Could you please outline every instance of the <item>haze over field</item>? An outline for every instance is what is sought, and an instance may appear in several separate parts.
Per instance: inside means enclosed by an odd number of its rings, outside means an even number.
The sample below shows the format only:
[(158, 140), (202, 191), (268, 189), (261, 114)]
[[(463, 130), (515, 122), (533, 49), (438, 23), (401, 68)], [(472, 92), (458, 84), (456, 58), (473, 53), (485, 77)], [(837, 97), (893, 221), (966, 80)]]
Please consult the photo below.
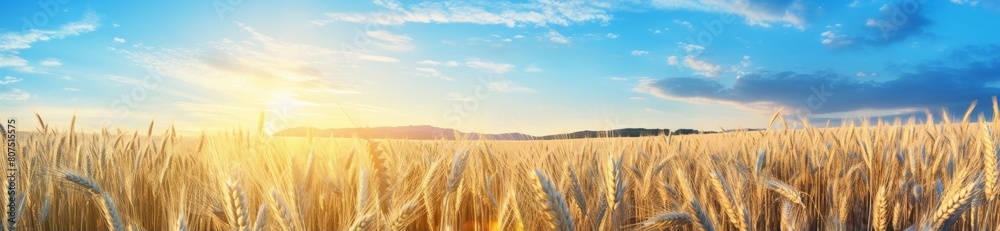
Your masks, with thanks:
[(425, 125), (474, 132), (540, 135), (631, 127), (712, 130), (723, 128), (761, 128), (776, 107), (819, 123), (858, 116), (908, 116), (944, 106), (961, 111), (973, 100), (984, 102), (997, 93), (1000, 74), (1000, 32), (992, 22), (1000, 21), (1000, 5), (995, 1), (897, 1), (863, 0), (840, 2), (800, 0), (733, 1), (561, 1), (537, 0), (514, 2), (478, 1), (296, 1), (279, 3), (258, 1), (194, 1), (101, 3), (43, 0), (7, 2), (0, 9), (0, 106), (6, 114), (27, 120), (36, 111), (64, 126), (74, 112), (78, 115), (78, 130), (94, 131), (102, 125), (131, 129), (141, 128), (152, 118), (176, 124), (183, 135), (255, 124), (259, 112), (264, 110), (275, 131), (302, 126), (322, 128)]

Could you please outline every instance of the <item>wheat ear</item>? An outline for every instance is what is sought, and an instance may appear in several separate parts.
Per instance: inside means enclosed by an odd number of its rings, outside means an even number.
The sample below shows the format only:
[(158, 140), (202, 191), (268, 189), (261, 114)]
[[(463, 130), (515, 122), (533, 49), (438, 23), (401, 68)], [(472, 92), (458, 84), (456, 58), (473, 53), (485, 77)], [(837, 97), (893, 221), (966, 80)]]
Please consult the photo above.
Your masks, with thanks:
[(529, 173), (533, 184), (534, 193), (536, 201), (545, 212), (548, 225), (551, 230), (571, 231), (574, 230), (574, 224), (566, 203), (563, 197), (548, 178), (539, 170), (536, 169)]
[(978, 186), (976, 182), (972, 182), (960, 189), (946, 196), (941, 202), (933, 217), (935, 222), (932, 224), (938, 229), (943, 229), (948, 227), (966, 210), (970, 207), (974, 194)]
[(879, 188), (874, 199), (874, 204), (872, 205), (872, 209), (873, 223), (875, 230), (880, 231), (886, 230), (888, 227), (888, 201), (886, 197), (886, 189), (884, 185)]
[(653, 230), (654, 229), (665, 229), (680, 225), (691, 223), (692, 219), (691, 216), (686, 213), (680, 212), (669, 212), (671, 213), (666, 213), (655, 216), (641, 223), (642, 227), (645, 229)]
[(396, 230), (398, 231), (403, 230), (416, 218), (417, 206), (417, 202), (413, 201), (414, 202), (409, 202), (403, 205), (399, 210), (398, 214), (396, 215), (392, 224), (392, 230)]
[(249, 230), (246, 197), (241, 188), (235, 180), (230, 179), (225, 182), (225, 194), (227, 218), (233, 230), (244, 231)]
[(985, 185), (984, 190), (987, 200), (994, 201), (998, 195), (998, 188), (997, 186), (1000, 180), (1000, 172), (999, 168), (997, 148), (990, 129), (985, 123), (982, 127), (982, 139), (984, 159), (984, 180)]
[(766, 183), (767, 187), (778, 194), (783, 197), (787, 200), (791, 202), (799, 205), (804, 206), (803, 202), (802, 202), (798, 191), (792, 187), (786, 184), (779, 181), (773, 180), (767, 180)]
[(738, 209), (734, 206), (734, 201), (729, 187), (724, 180), (723, 176), (719, 172), (713, 171), (712, 175), (709, 179), (714, 192), (730, 221), (739, 230), (747, 230), (747, 225), (743, 219), (742, 211)]

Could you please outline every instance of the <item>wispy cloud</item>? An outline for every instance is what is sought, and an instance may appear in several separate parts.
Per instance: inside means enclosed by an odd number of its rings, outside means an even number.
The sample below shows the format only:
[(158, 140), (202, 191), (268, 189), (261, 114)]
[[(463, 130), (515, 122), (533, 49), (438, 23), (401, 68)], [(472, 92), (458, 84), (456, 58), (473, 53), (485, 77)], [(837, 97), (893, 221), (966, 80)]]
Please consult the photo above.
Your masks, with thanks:
[(669, 56), (668, 58), (667, 56), (667, 61), (668, 65), (675, 66), (679, 64), (679, 60), (677, 56)]
[(483, 70), (489, 72), (498, 74), (502, 74), (514, 69), (516, 66), (511, 64), (490, 62), (491, 61), (485, 61), (474, 59), (465, 62), (466, 66), (471, 68)]
[(20, 79), (10, 76), (6, 76), (1, 80), (0, 81), (0, 85), (5, 85), (15, 83), (22, 81), (22, 79)]
[(418, 67), (414, 69), (417, 70), (419, 75), (427, 77), (431, 77), (438, 78), (445, 80), (453, 80), (452, 78), (445, 76), (436, 69), (427, 67)]
[(30, 94), (19, 89), (15, 88), (8, 92), (4, 92), (0, 93), (0, 100), (7, 100), (16, 101), (29, 99), (31, 95)]
[(133, 78), (125, 77), (114, 75), (108, 75), (103, 78), (106, 80), (117, 83), (122, 84), (141, 87), (146, 85), (143, 81)]
[(630, 53), (630, 55), (635, 56), (640, 56), (649, 54), (649, 52), (644, 50), (632, 50)]
[(422, 60), (417, 62), (419, 64), (423, 65), (440, 66), (451, 67), (455, 67), (460, 65), (460, 63), (456, 61), (440, 61), (426, 60)]
[(529, 88), (525, 87), (517, 86), (512, 83), (508, 81), (495, 81), (490, 83), (489, 88), (494, 91), (498, 92), (507, 93), (511, 92), (530, 93), (535, 93), (536, 90)]
[(715, 77), (719, 75), (720, 71), (722, 71), (722, 67), (720, 65), (708, 63), (708, 62), (698, 59), (693, 56), (685, 56), (683, 65), (694, 70), (699, 74), (703, 75), (707, 77)]
[[(797, 0), (765, 0), (749, 1), (727, 0), (697, 0), (687, 1), (665, 0), (653, 0), (651, 3), (652, 6), (663, 9), (683, 9), (697, 11), (730, 13), (744, 17), (747, 24), (765, 27), (771, 27), (774, 22), (784, 26), (800, 28), (804, 28), (806, 24), (806, 20), (811, 8), (806, 6), (807, 1)], [(684, 24), (683, 21), (677, 23)]]
[(392, 57), (377, 55), (362, 54), (357, 56), (358, 60), (359, 59), (380, 62), (394, 63), (399, 62), (401, 61), (397, 59)]
[(404, 35), (400, 35), (392, 33), (386, 30), (376, 30), (365, 32), (367, 36), (374, 38), (377, 40), (374, 45), (383, 49), (394, 51), (408, 51), (414, 49), (414, 45), (412, 43), (412, 38)]
[(116, 43), (126, 43), (126, 40), (122, 38), (116, 37), (112, 40)]
[(471, 1), (424, 2), (412, 4), (407, 4), (394, 0), (376, 0), (373, 2), (384, 9), (375, 12), (353, 13), (345, 13), (339, 12), (326, 14), (327, 18), (311, 21), (315, 24), (322, 25), (338, 21), (365, 23), (370, 22), (389, 25), (398, 25), (408, 23), (464, 23), (490, 25), (504, 25), (510, 27), (522, 25), (533, 25), (537, 26), (556, 25), (566, 26), (573, 24), (592, 22), (607, 22), (613, 18), (609, 11), (610, 5), (597, 2), (583, 1), (551, 1), (539, 0), (522, 3), (511, 3)]
[(83, 19), (62, 25), (58, 29), (50, 30), (33, 29), (21, 32), (8, 32), (4, 34), (0, 34), (0, 68), (7, 67), (12, 67), (16, 70), (23, 72), (30, 73), (36, 72), (34, 67), (30, 66), (27, 61), (17, 55), (19, 50), (30, 49), (34, 43), (42, 41), (48, 41), (58, 39), (63, 39), (70, 36), (75, 36), (94, 31), (100, 26), (100, 17), (95, 13), (89, 10), (84, 13)]
[(528, 66), (524, 69), (525, 72), (534, 73), (540, 73), (544, 71), (535, 64), (532, 64)]
[(63, 25), (56, 30), (41, 30), (35, 29), (20, 33), (15, 33), (11, 32), (0, 36), (0, 51), (6, 51), (26, 49), (30, 48), (33, 43), (40, 41), (47, 41), (55, 39), (62, 39), (70, 36), (74, 36), (94, 31), (100, 26), (100, 17), (95, 13), (91, 11), (87, 11), (81, 20), (73, 22)]
[(52, 67), (57, 66), (61, 66), (62, 64), (60, 60), (55, 58), (49, 58), (41, 61), (40, 64), (43, 66), (47, 66)]
[(569, 39), (558, 32), (554, 30), (550, 30), (546, 35), (546, 37), (549, 41), (560, 44), (569, 44), (570, 40)]

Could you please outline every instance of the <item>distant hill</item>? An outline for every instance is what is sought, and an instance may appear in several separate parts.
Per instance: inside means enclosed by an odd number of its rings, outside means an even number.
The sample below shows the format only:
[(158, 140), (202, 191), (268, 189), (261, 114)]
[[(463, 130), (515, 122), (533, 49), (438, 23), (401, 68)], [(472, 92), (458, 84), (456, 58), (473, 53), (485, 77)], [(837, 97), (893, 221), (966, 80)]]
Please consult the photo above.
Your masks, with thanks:
[(716, 132), (703, 132), (692, 129), (680, 129), (673, 131), (669, 129), (655, 129), (631, 128), (602, 131), (582, 131), (560, 134), (541, 136), (535, 136), (519, 133), (487, 134), (479, 133), (466, 133), (447, 128), (441, 128), (425, 125), (418, 126), (383, 127), (361, 128), (320, 129), (309, 127), (301, 127), (283, 130), (275, 134), (276, 136), (305, 137), (311, 133), (315, 137), (356, 138), (395, 139), (426, 140), (436, 140), (440, 139), (453, 140), (457, 137), (474, 140), (482, 139), (499, 140), (546, 140), (615, 137), (639, 137), (646, 136), (700, 134)]

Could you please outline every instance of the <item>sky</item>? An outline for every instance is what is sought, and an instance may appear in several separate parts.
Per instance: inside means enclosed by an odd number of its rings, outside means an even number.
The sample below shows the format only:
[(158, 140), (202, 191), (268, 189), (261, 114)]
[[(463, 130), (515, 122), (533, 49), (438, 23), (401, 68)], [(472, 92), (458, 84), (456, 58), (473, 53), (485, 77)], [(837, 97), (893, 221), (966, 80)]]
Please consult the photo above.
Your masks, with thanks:
[(97, 131), (100, 127), (142, 130), (154, 119), (158, 125), (172, 124), (182, 133), (242, 128), (255, 129), (263, 113), (267, 132), (302, 126), (325, 128), (425, 125), (480, 132), (520, 132), (533, 135), (618, 128), (691, 128), (705, 130), (764, 127), (776, 109), (781, 107), (787, 118), (815, 123), (867, 116), (888, 118), (923, 114), (928, 110), (962, 114), (971, 102), (978, 101), (981, 109), (989, 109), (990, 98), (1000, 92), (1000, 0), (813, 1), (809, 0), (649, 0), (395, 1), (326, 1), (186, 0), (150, 2), (39, 0), (0, 3), (0, 117), (16, 118), (23, 129), (36, 126), (35, 112), (55, 127), (67, 127), (75, 114), (77, 130)]

